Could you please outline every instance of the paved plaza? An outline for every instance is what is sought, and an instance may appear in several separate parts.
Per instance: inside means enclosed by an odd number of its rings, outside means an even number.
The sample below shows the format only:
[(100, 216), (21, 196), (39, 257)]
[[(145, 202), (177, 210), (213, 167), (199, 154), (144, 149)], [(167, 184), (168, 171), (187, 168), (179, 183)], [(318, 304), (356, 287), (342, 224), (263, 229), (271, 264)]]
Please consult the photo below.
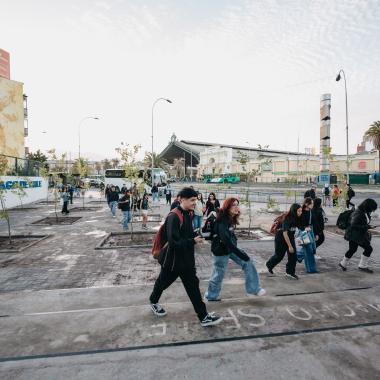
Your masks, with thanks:
[[(222, 315), (225, 320), (220, 325), (210, 328), (201, 328), (181, 283), (177, 282), (165, 292), (161, 300), (169, 315), (159, 319), (151, 313), (147, 301), (159, 269), (148, 248), (94, 249), (109, 232), (121, 232), (121, 213), (113, 219), (105, 202), (94, 202), (96, 193), (85, 202), (95, 210), (71, 212), (70, 216), (81, 216), (80, 220), (71, 225), (49, 226), (32, 225), (32, 222), (47, 216), (54, 216), (53, 205), (36, 204), (34, 209), (10, 213), (15, 233), (52, 235), (46, 239), (20, 253), (2, 253), (0, 259), (0, 378), (5, 379), (154, 379), (158, 378), (189, 379), (272, 379), (297, 377), (303, 379), (375, 379), (380, 377), (380, 365), (377, 357), (380, 341), (380, 299), (379, 295), (380, 239), (374, 236), (373, 274), (360, 273), (356, 268), (360, 255), (354, 257), (347, 272), (338, 270), (338, 262), (348, 246), (342, 237), (329, 233), (319, 252), (322, 258), (317, 263), (320, 274), (306, 274), (303, 263), (296, 266), (300, 281), (284, 279), (284, 263), (277, 266), (275, 276), (270, 276), (265, 269), (265, 262), (273, 252), (273, 241), (239, 241), (240, 246), (247, 251), (255, 262), (268, 296), (250, 300), (245, 296), (243, 272), (231, 262), (222, 289), (222, 302), (208, 304), (208, 309)], [(205, 291), (212, 268), (212, 258), (209, 242), (196, 248), (196, 260), (201, 289)], [(254, 211), (253, 225), (267, 228), (275, 216)], [(162, 204), (153, 211), (165, 216), (168, 206)], [(5, 234), (7, 226), (1, 221), (1, 235)], [(157, 224), (149, 223), (151, 232), (157, 230)], [(81, 201), (75, 200), (74, 206), (81, 206)], [(330, 222), (334, 224), (334, 215), (330, 214)]]

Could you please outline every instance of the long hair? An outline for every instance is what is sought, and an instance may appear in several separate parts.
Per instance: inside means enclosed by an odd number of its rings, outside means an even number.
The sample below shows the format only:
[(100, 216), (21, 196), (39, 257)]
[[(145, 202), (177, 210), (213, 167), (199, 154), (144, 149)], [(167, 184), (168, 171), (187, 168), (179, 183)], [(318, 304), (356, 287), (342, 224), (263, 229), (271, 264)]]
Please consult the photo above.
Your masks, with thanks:
[(309, 205), (313, 202), (313, 199), (309, 197), (306, 197), (304, 200), (302, 207), (302, 211), (303, 210)]
[(368, 198), (367, 197), (358, 207), (358, 209), (368, 214), (376, 210), (377, 208), (377, 203), (374, 199)]
[(239, 224), (240, 210), (238, 215), (231, 216), (230, 212), (229, 212), (232, 207), (234, 202), (238, 202), (239, 205), (239, 200), (233, 197), (229, 197), (224, 200), (223, 205), (220, 209), (217, 216), (217, 221), (225, 222), (229, 224), (231, 224), (235, 226)]
[(295, 203), (291, 205), (289, 210), (286, 214), (284, 219), (286, 219), (293, 223), (294, 224), (299, 224), (299, 221), (300, 219), (297, 214), (297, 210), (303, 206), (299, 205), (301, 204)]
[(321, 198), (316, 198), (314, 201), (313, 209), (317, 209), (321, 208), (322, 201)]
[(204, 204), (203, 196), (201, 192), (198, 192), (198, 197), (200, 195), (200, 199), (198, 198), (197, 199), (201, 201), (202, 204)]
[(214, 192), (210, 192), (208, 196), (208, 201), (210, 201), (210, 196), (213, 195), (215, 201), (217, 199), (215, 193)]

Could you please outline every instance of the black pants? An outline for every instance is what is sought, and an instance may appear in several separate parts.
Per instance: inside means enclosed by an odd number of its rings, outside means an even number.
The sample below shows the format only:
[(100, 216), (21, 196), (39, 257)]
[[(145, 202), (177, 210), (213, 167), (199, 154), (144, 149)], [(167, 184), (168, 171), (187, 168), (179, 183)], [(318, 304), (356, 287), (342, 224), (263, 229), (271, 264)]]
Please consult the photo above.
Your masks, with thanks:
[(164, 290), (168, 288), (179, 276), (191, 301), (193, 305), (194, 309), (198, 316), (199, 320), (203, 320), (207, 314), (206, 306), (202, 300), (202, 298), (199, 287), (199, 280), (196, 274), (196, 269), (187, 269), (181, 272), (175, 271), (173, 272), (168, 269), (161, 267), (161, 271), (155, 283), (153, 291), (150, 297), (150, 302), (153, 304), (158, 303), (161, 296)]
[(171, 195), (168, 195), (167, 193), (166, 198), (166, 204), (172, 205), (171, 204)]
[(368, 241), (364, 244), (359, 244), (353, 241), (349, 241), (349, 250), (346, 252), (345, 257), (347, 258), (351, 258), (357, 250), (359, 246), (364, 249), (363, 254), (364, 256), (369, 257), (370, 257), (371, 253), (372, 253), (373, 249), (369, 241)]
[(68, 208), (68, 201), (64, 202), (63, 201), (62, 213), (64, 213), (68, 214), (69, 213)]
[(351, 201), (351, 199), (347, 199), (349, 200), (346, 200), (346, 208), (348, 209), (351, 207), (349, 206), (355, 207), (355, 203), (354, 205)]
[(71, 192), (69, 193), (70, 197), (70, 204), (73, 204), (73, 192)]
[(283, 260), (286, 252), (288, 256), (288, 260), (286, 266), (286, 273), (291, 274), (295, 274), (295, 271), (297, 260), (296, 250), (294, 241), (291, 241), (294, 251), (294, 253), (290, 253), (288, 250), (288, 246), (282, 236), (276, 236), (275, 241), (275, 253), (266, 263), (269, 268), (272, 269)]
[(319, 238), (317, 242), (316, 240), (316, 245), (317, 249), (320, 245), (322, 245), (325, 240), (325, 236), (323, 232), (323, 231), (319, 233), (318, 236)]

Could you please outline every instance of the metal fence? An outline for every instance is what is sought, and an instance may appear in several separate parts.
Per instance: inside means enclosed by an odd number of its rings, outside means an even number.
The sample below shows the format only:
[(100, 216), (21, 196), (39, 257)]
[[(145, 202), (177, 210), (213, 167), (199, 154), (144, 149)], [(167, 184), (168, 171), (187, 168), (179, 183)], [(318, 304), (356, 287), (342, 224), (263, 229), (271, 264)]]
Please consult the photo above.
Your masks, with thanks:
[(0, 175), (17, 176), (40, 176), (40, 172), (43, 165), (41, 162), (22, 158), (4, 155), (0, 154), (0, 162), (5, 162), (5, 168)]

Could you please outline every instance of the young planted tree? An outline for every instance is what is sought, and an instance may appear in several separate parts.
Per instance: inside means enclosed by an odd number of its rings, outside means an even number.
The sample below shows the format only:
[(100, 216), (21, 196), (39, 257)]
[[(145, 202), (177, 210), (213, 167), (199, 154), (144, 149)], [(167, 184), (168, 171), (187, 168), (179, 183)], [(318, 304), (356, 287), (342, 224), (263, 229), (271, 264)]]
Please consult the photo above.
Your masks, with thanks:
[[(0, 181), (0, 207), (1, 205), (0, 214), (0, 219), (5, 219), (7, 224), (8, 232), (8, 240), (9, 244), (12, 244), (11, 226), (10, 221), (9, 214), (6, 208), (5, 198), (6, 196), (7, 190), (3, 181)], [(5, 175), (7, 171), (8, 167), (8, 161), (5, 156), (0, 156), (0, 175)]]
[[(23, 198), (27, 196), (27, 194), (24, 188), (18, 183), (14, 183), (11, 189), (11, 192), (16, 195), (19, 199), (20, 203), (20, 207), (23, 208)], [(25, 177), (25, 182), (29, 182), (30, 181), (26, 178)]]

